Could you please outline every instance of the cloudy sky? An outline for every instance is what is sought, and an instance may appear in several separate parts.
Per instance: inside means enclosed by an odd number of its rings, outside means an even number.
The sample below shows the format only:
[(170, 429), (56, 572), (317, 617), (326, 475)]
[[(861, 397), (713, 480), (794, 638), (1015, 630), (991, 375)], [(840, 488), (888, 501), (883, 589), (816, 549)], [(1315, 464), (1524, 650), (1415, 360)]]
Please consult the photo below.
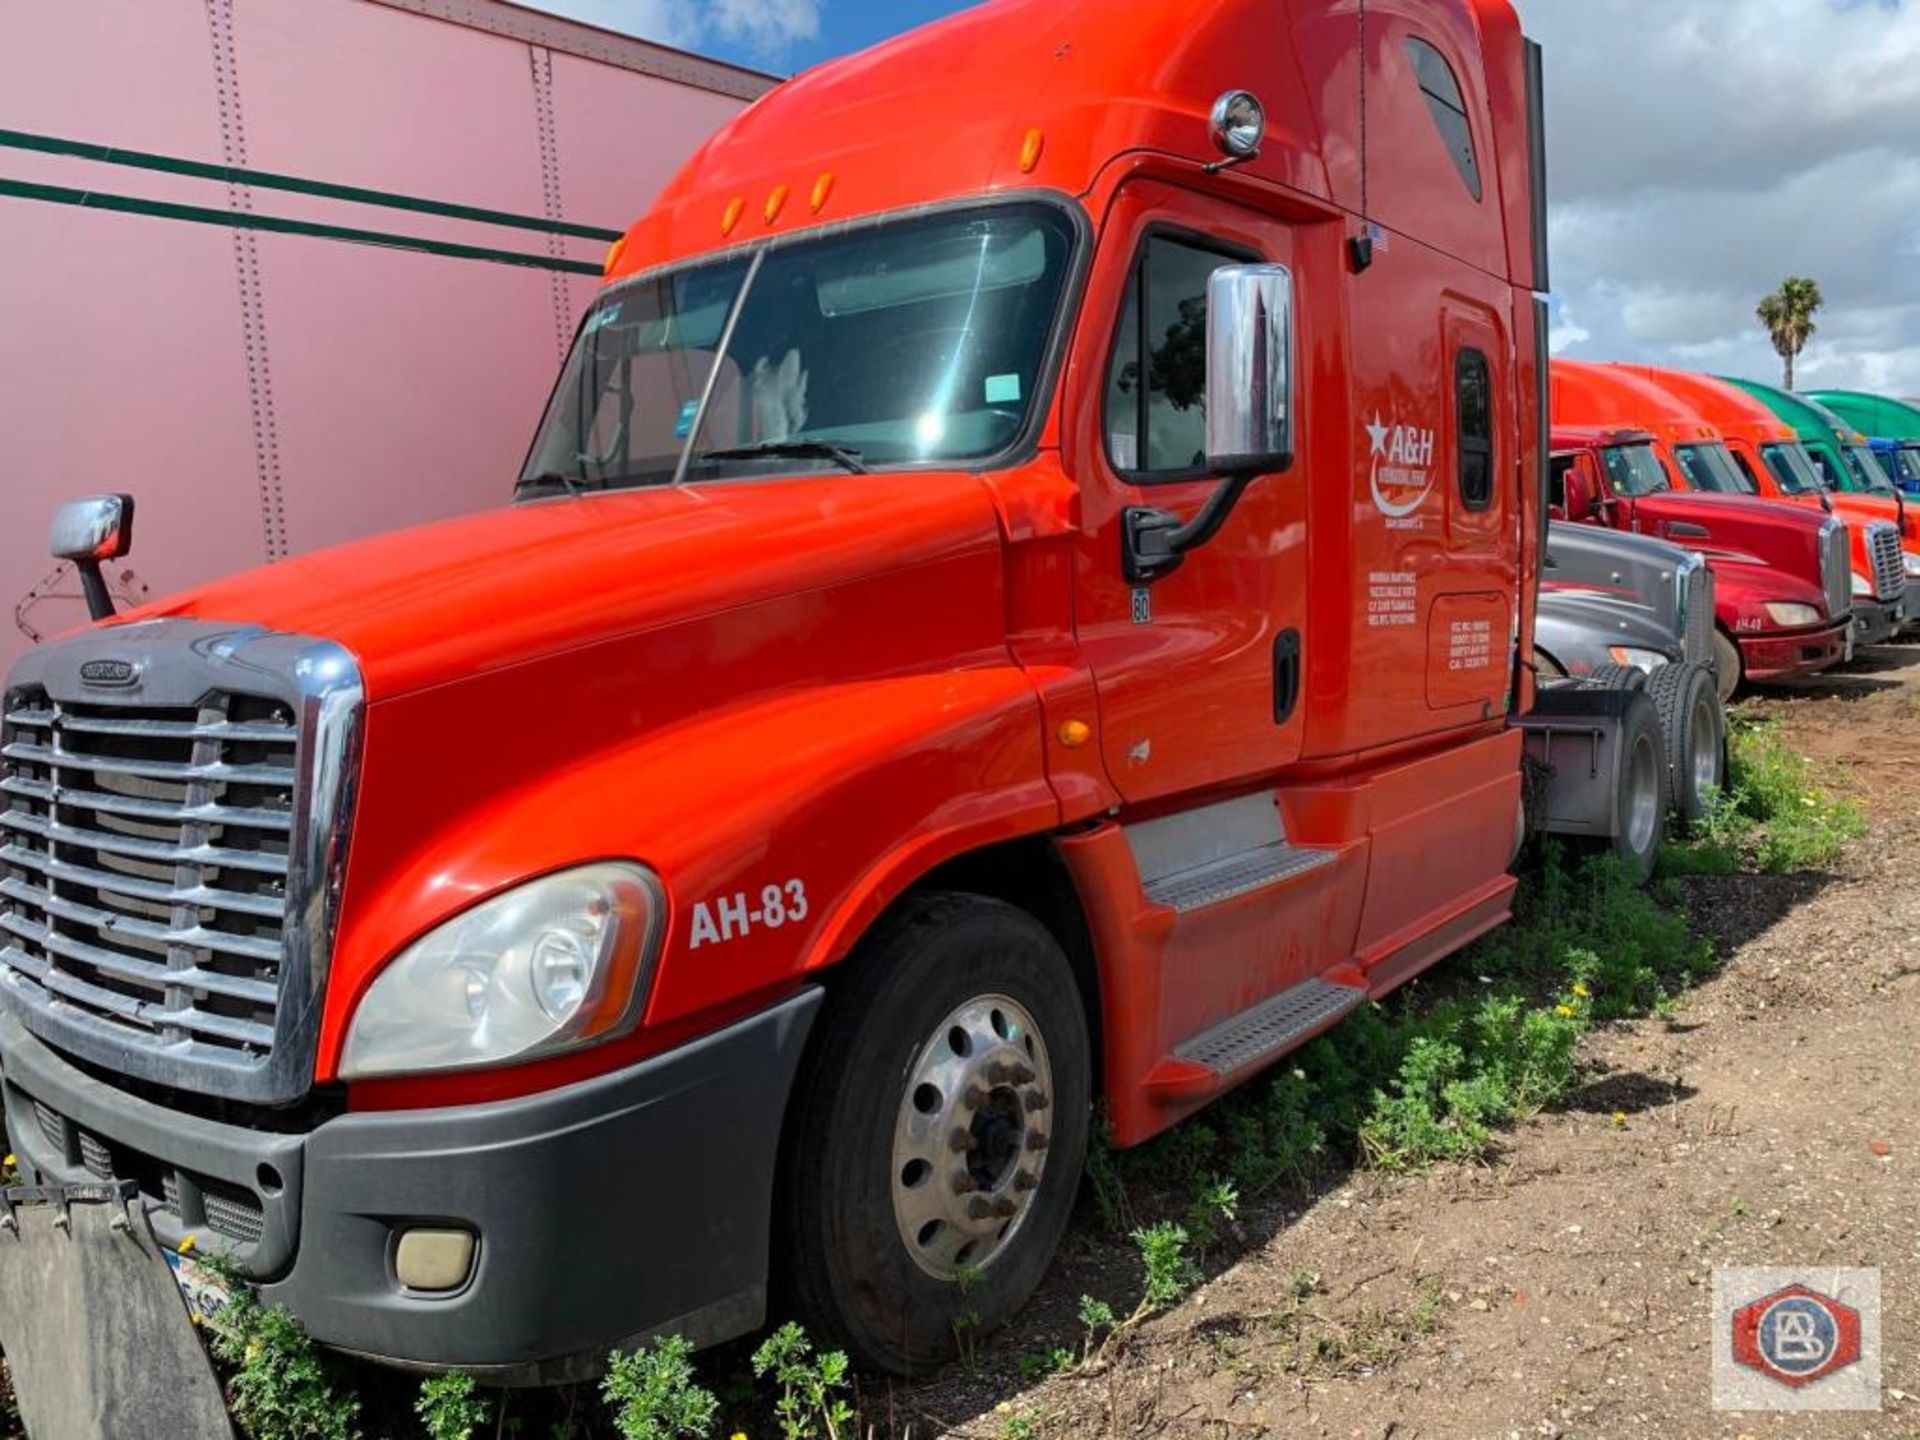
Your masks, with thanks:
[[(1518, 0), (1528, 29), (1547, 47), (1557, 351), (1590, 357), (1634, 359), (1776, 379), (1780, 365), (1753, 314), (1758, 299), (1789, 273), (1813, 276), (1828, 297), (1819, 333), (1800, 365), (1801, 383), (1920, 394), (1920, 0)], [(547, 8), (763, 68), (789, 72), (958, 8), (961, 0), (534, 0)]]

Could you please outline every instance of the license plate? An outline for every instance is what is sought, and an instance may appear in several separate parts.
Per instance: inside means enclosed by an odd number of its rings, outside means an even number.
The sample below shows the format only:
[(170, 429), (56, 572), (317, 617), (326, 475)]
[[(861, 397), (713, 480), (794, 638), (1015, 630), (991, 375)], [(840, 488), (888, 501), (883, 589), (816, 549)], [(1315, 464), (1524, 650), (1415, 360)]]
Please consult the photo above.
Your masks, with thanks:
[(201, 1320), (211, 1319), (233, 1301), (230, 1283), (209, 1265), (174, 1251), (165, 1251), (165, 1259), (181, 1291), (190, 1314)]

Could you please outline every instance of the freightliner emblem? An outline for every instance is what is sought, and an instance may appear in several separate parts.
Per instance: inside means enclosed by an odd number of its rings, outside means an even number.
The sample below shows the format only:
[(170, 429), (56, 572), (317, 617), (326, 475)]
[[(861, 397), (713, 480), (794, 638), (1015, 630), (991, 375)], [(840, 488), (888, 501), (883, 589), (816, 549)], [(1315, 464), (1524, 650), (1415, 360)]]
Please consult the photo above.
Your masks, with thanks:
[(81, 663), (79, 677), (83, 684), (99, 688), (124, 688), (134, 684), (139, 680), (140, 668), (136, 662), (122, 659), (94, 659)]

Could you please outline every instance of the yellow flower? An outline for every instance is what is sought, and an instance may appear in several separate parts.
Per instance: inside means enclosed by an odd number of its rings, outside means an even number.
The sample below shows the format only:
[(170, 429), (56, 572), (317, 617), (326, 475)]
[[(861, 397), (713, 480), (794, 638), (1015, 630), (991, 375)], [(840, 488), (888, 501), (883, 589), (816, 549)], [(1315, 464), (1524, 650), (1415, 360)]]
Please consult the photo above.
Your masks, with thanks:
[(1564, 1003), (1556, 1006), (1556, 1013), (1563, 1018), (1572, 1018), (1576, 1013), (1575, 1009), (1571, 1006)]
[(190, 1234), (183, 1238), (177, 1249), (177, 1253), (184, 1256), (191, 1253), (197, 1247), (197, 1239)]
[(1625, 1111), (1617, 1110), (1612, 1113), (1612, 1119), (1616, 1128), (1626, 1128), (1628, 1117)]
[(17, 1157), (12, 1153), (8, 1153), (0, 1163), (9, 1169), (14, 1168), (17, 1164)]
[(1588, 998), (1591, 994), (1589, 987), (1583, 982), (1576, 982), (1572, 988), (1574, 994), (1580, 998)]

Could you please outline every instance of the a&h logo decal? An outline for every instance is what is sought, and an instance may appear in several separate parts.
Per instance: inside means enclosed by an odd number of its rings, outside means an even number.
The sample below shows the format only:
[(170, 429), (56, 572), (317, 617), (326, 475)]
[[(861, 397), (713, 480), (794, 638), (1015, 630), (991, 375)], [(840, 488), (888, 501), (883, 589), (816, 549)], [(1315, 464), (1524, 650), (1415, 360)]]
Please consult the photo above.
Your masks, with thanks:
[(1804, 1387), (1859, 1361), (1861, 1354), (1861, 1323), (1855, 1308), (1798, 1284), (1756, 1300), (1737, 1311), (1733, 1318), (1733, 1352), (1736, 1362), (1792, 1388)]
[(1384, 421), (1377, 411), (1365, 428), (1370, 444), (1370, 494), (1375, 507), (1386, 517), (1388, 529), (1419, 530), (1425, 521), (1417, 514), (1434, 485), (1435, 430)]

